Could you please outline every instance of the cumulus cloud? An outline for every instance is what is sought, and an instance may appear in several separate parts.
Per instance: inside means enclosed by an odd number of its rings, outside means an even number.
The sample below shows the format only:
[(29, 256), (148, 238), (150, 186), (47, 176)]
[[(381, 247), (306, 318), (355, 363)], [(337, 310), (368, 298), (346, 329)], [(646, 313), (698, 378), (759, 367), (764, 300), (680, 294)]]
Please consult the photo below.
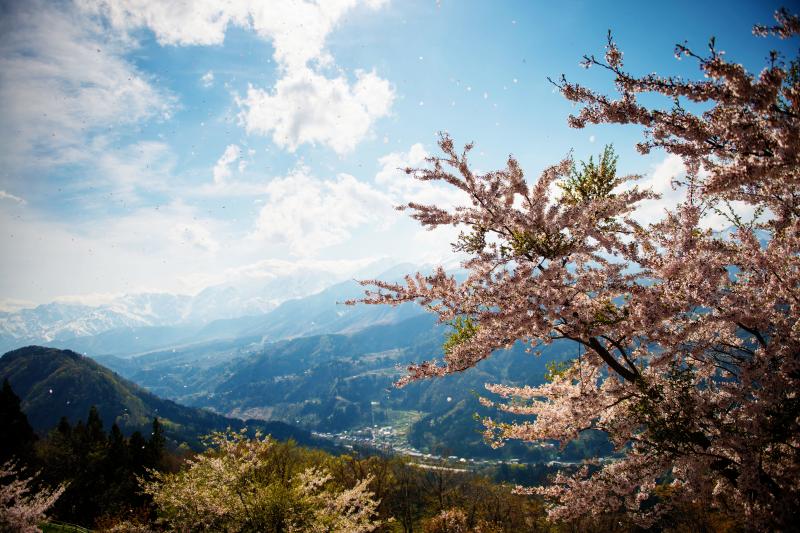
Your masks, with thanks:
[(87, 12), (105, 17), (115, 28), (130, 31), (143, 27), (150, 28), (160, 45), (218, 45), (223, 43), (228, 26), (236, 26), (255, 31), (258, 35), (273, 42), (276, 60), (286, 68), (301, 67), (311, 60), (325, 59), (324, 47), (327, 36), (346, 12), (361, 4), (374, 9), (379, 8), (387, 2), (380, 0), (330, 0), (320, 1), (298, 0), (230, 0), (223, 2), (215, 0), (202, 0), (167, 2), (156, 0), (79, 0), (79, 5)]
[[(470, 205), (469, 199), (465, 193), (449, 185), (430, 181), (420, 181), (405, 173), (405, 168), (421, 168), (426, 166), (429, 154), (421, 143), (416, 143), (406, 151), (392, 152), (381, 157), (378, 161), (381, 167), (375, 177), (375, 183), (387, 191), (396, 206), (412, 202), (427, 205), (434, 205), (446, 209), (451, 209), (460, 205)], [(418, 261), (435, 264), (448, 264), (453, 261), (457, 262), (463, 257), (452, 253), (451, 244), (457, 241), (460, 229), (451, 227), (439, 227), (434, 230), (424, 229), (414, 223), (412, 237), (412, 253)]]
[(213, 171), (213, 180), (216, 185), (222, 185), (230, 178), (231, 174), (230, 165), (238, 159), (241, 151), (237, 145), (232, 144), (227, 146), (224, 152), (215, 165)]
[(351, 151), (365, 136), (376, 119), (388, 115), (394, 96), (394, 91), (389, 83), (372, 72), (357, 71), (355, 83), (351, 85), (345, 77), (328, 78), (308, 68), (301, 68), (290, 72), (276, 83), (275, 88), (271, 91), (250, 87), (245, 98), (238, 101), (242, 109), (239, 117), (247, 132), (267, 135), (272, 132), (272, 140), (279, 146), (294, 152), (300, 144), (326, 144), (339, 154)]
[[(265, 180), (249, 181), (241, 179), (232, 179), (234, 168), (240, 176), (245, 172), (248, 162), (243, 155), (243, 150), (239, 145), (229, 144), (212, 168), (212, 181), (198, 187), (194, 187), (183, 192), (191, 196), (210, 197), (227, 197), (260, 196), (265, 193), (267, 186)], [(253, 157), (254, 150), (247, 150), (247, 157)]]
[(68, 5), (33, 2), (16, 4), (0, 21), (0, 113), (3, 117), (0, 127), (3, 143), (0, 152), (7, 164), (12, 161), (29, 165), (34, 161), (49, 163), (84, 161), (92, 158), (86, 149), (87, 140), (99, 129), (136, 123), (150, 118), (169, 115), (174, 105), (173, 96), (154, 87), (150, 79), (123, 57), (130, 45), (129, 41), (109, 35), (100, 23), (77, 12)]
[(310, 176), (307, 169), (299, 169), (285, 177), (275, 179), (267, 185), (265, 202), (259, 213), (251, 238), (286, 245), (294, 256), (312, 256), (324, 248), (347, 241), (354, 230), (369, 224), (377, 228), (385, 227), (394, 215), (390, 200), (385, 194), (347, 174), (341, 174), (334, 180), (323, 180)]
[(85, 11), (92, 14), (105, 16), (114, 28), (130, 31), (142, 27), (150, 28), (161, 45), (214, 45), (223, 43), (226, 30), (229, 24), (248, 25), (246, 2), (219, 2), (211, 0), (164, 2), (156, 0), (77, 0), (77, 4)]
[[(675, 184), (686, 177), (686, 169), (681, 158), (674, 154), (668, 154), (645, 178), (637, 182), (641, 188), (648, 188), (662, 196), (658, 199), (642, 201), (633, 215), (634, 219), (643, 224), (651, 223), (663, 219), (667, 210), (675, 208), (678, 204), (686, 200), (686, 188)], [(720, 213), (708, 210), (699, 225), (716, 231), (720, 231), (732, 226), (731, 221)], [(732, 202), (730, 206), (736, 214), (748, 221), (754, 214), (754, 209), (750, 206), (741, 202)]]
[[(253, 27), (258, 34), (273, 41), (275, 59), (284, 73), (271, 90), (249, 87), (246, 97), (239, 100), (242, 111), (239, 116), (248, 133), (272, 134), (272, 139), (277, 145), (292, 151), (302, 144), (324, 144), (340, 154), (350, 151), (365, 137), (376, 120), (389, 114), (395, 95), (390, 83), (373, 72), (356, 71), (352, 84), (345, 76), (327, 77), (319, 67), (333, 65), (333, 58), (325, 50), (325, 40), (343, 14), (357, 4), (357, 0), (341, 0), (316, 3), (302, 1), (261, 3), (252, 13)], [(381, 6), (382, 2), (370, 1), (365, 3), (374, 9)]]
[(330, 77), (324, 73), (325, 68), (333, 66), (334, 60), (325, 47), (327, 37), (346, 12), (361, 4), (376, 10), (386, 2), (382, 0), (328, 0), (321, 2), (302, 0), (234, 0), (223, 3), (207, 0), (190, 3), (137, 0), (82, 0), (81, 4), (88, 12), (106, 17), (114, 27), (128, 32), (144, 26), (151, 29), (161, 45), (203, 45), (222, 44), (228, 26), (237, 26), (250, 29), (272, 43), (280, 77), (272, 89), (250, 87), (245, 97), (236, 99), (241, 108), (240, 121), (248, 133), (270, 135), (276, 144), (291, 151), (306, 143), (326, 145), (338, 153), (348, 152), (365, 137), (376, 120), (389, 114), (394, 98), (394, 91), (388, 81), (381, 78), (374, 72), (356, 71), (354, 80), (345, 75)]
[(685, 168), (680, 157), (670, 153), (666, 158), (657, 164), (649, 174), (636, 183), (640, 188), (649, 189), (662, 196), (658, 199), (647, 200), (640, 203), (633, 217), (639, 222), (645, 224), (662, 219), (666, 210), (674, 207), (686, 197), (683, 190), (672, 186), (673, 182), (685, 174)]
[(451, 208), (469, 201), (466, 195), (461, 191), (451, 186), (429, 181), (420, 181), (405, 173), (405, 168), (419, 168), (424, 167), (429, 154), (421, 143), (416, 143), (406, 151), (392, 152), (378, 159), (381, 168), (375, 176), (375, 182), (389, 193), (396, 205), (405, 204), (411, 202), (438, 206), (444, 208)]
[(392, 152), (381, 157), (378, 162), (381, 166), (381, 170), (376, 174), (375, 179), (376, 183), (386, 187), (393, 191), (397, 191), (406, 189), (409, 183), (413, 182), (412, 178), (405, 173), (404, 169), (421, 167), (424, 163), (429, 154), (421, 143), (415, 143), (405, 152)]

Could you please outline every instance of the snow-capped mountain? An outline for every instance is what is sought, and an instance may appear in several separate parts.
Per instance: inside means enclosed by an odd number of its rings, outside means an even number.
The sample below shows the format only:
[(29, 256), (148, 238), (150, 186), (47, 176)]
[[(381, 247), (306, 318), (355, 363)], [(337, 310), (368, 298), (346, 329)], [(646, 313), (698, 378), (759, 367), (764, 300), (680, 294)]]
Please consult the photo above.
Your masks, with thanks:
[[(180, 295), (164, 293), (144, 293), (123, 295), (101, 305), (91, 305), (67, 302), (54, 302), (12, 312), (0, 312), (0, 349), (5, 350), (30, 344), (42, 344), (94, 336), (117, 330), (153, 327), (188, 326), (199, 327), (218, 320), (260, 315), (264, 315), (286, 301), (315, 294), (351, 276), (342, 273), (306, 266), (307, 267), (270, 271), (261, 271), (254, 275), (243, 276), (232, 282), (209, 287), (194, 295)], [(357, 271), (356, 276), (363, 278), (372, 277), (386, 265), (381, 261)]]
[(191, 297), (186, 296), (165, 294), (140, 294), (123, 296), (107, 304), (96, 306), (71, 303), (55, 302), (9, 313), (0, 313), (0, 337), (35, 342), (48, 342), (56, 340), (95, 335), (109, 330), (126, 327), (137, 327), (153, 325), (165, 325), (178, 323)]

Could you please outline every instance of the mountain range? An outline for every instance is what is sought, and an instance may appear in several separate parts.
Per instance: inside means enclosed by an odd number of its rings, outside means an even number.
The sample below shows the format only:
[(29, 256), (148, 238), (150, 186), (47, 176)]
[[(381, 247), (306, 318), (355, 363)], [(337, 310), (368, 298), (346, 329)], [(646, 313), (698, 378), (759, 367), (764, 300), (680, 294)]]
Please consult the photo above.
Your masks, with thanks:
[[(480, 416), (501, 416), (481, 406), (476, 396), (487, 394), (483, 385), (488, 382), (516, 385), (543, 383), (547, 363), (575, 357), (575, 346), (564, 340), (542, 348), (542, 355), (532, 356), (521, 343), (497, 353), (470, 370), (444, 378), (413, 383), (400, 390), (392, 387), (409, 363), (440, 358), (449, 326), (438, 324), (435, 317), (412, 303), (398, 306), (344, 305), (340, 302), (363, 295), (363, 288), (352, 280), (338, 283), (304, 297), (285, 300), (267, 313), (214, 320), (206, 323), (115, 327), (96, 334), (52, 340), (48, 344), (89, 354), (94, 360), (155, 395), (194, 408), (209, 410), (223, 417), (277, 421), (315, 432), (340, 436), (383, 428), (394, 446), (430, 453), (444, 452), (471, 457), (515, 457), (532, 461), (555, 457), (553, 451), (514, 442), (496, 451), (482, 442)], [(382, 274), (381, 279), (399, 279), (401, 274), (415, 269), (410, 265), (401, 265)], [(591, 454), (602, 448), (603, 443), (589, 443)]]
[[(100, 305), (59, 301), (14, 311), (0, 311), (0, 352), (32, 344), (68, 348), (82, 353), (127, 355), (176, 344), (240, 336), (259, 335), (259, 324), (270, 323), (281, 315), (265, 316), (282, 304), (321, 292), (342, 281), (342, 275), (322, 268), (293, 268), (285, 273), (263, 272), (240, 279), (236, 282), (211, 286), (192, 296), (161, 293), (145, 293), (120, 296)], [(398, 272), (415, 268), (410, 265), (398, 266), (388, 271), (383, 260), (358, 270), (357, 278), (396, 276)], [(283, 327), (273, 327), (263, 333), (272, 337), (307, 333), (306, 328), (293, 325), (285, 315), (297, 306), (290, 305), (283, 312)], [(326, 314), (347, 314), (342, 305), (336, 308), (337, 296), (354, 293), (334, 289), (319, 297), (327, 304)], [(312, 331), (326, 326), (318, 320), (334, 321), (335, 317), (327, 316), (303, 323)]]

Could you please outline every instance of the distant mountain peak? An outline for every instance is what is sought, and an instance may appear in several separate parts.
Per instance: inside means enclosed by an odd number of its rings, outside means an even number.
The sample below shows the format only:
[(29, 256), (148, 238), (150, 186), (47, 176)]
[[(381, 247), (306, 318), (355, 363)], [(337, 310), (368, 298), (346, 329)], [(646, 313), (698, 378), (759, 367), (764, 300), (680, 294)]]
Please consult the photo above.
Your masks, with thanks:
[[(303, 311), (316, 310), (317, 315), (305, 322), (312, 328), (293, 326), (290, 331), (279, 328), (264, 333), (271, 339), (324, 331), (347, 331), (368, 325), (372, 321), (358, 325), (361, 319), (351, 320), (355, 316), (369, 313), (336, 307), (336, 303), (361, 294), (351, 277), (305, 266), (270, 276), (246, 276), (236, 282), (207, 287), (193, 296), (151, 292), (121, 295), (102, 305), (89, 305), (72, 302), (53, 302), (14, 312), (0, 313), (0, 351), (32, 344), (45, 344), (76, 348), (92, 354), (125, 354), (163, 348), (170, 344), (258, 334), (257, 317), (279, 310), (283, 304), (308, 299), (311, 305)], [(401, 275), (415, 270), (414, 264), (400, 264), (386, 270), (387, 261), (381, 260), (360, 269), (363, 278), (400, 279)], [(287, 318), (281, 310), (271, 318)], [(237, 329), (234, 322), (240, 319), (243, 325)], [(298, 316), (292, 316), (288, 322), (298, 322)], [(139, 338), (138, 331), (143, 333), (144, 339)]]

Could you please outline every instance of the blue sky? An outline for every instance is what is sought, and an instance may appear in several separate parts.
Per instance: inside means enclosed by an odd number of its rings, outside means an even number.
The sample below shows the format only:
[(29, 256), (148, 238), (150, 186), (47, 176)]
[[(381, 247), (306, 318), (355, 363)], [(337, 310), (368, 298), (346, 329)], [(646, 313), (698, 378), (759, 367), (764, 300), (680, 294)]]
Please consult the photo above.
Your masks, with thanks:
[(260, 274), (318, 268), (347, 275), (377, 259), (434, 263), (448, 260), (452, 232), (425, 232), (391, 206), (414, 199), (447, 205), (459, 200), (453, 191), (414, 183), (395, 170), (435, 152), (436, 132), (446, 130), (460, 143), (476, 141), (473, 163), (482, 171), (502, 166), (509, 153), (517, 156), (530, 178), (571, 151), (581, 159), (614, 142), (623, 172), (639, 173), (669, 201), (674, 199), (665, 184), (680, 171), (680, 163), (659, 152), (643, 158), (632, 149), (641, 132), (633, 127), (568, 128), (566, 118), (573, 109), (546, 79), (561, 74), (592, 87), (613, 90), (607, 73), (578, 66), (583, 53), (602, 55), (606, 31), (611, 28), (632, 73), (698, 75), (694, 63), (673, 59), (674, 43), (686, 41), (701, 51), (712, 34), (729, 56), (757, 73), (770, 47), (789, 51), (797, 45), (752, 37), (752, 24), (772, 21), (772, 2), (573, 2), (417, 0), (296, 0), (161, 2), (150, 0), (78, 0), (74, 1), (0, 3), (0, 252), (0, 303), (7, 308), (69, 296), (95, 300), (115, 294), (148, 291), (191, 293), (204, 287)]

